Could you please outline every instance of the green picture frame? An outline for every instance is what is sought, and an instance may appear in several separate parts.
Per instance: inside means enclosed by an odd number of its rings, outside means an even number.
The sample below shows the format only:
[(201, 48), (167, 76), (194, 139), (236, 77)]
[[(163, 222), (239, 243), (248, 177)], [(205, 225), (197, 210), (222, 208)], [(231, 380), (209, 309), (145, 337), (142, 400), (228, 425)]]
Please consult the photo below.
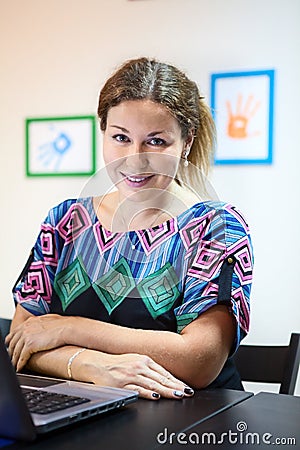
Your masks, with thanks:
[(26, 177), (88, 176), (93, 175), (96, 170), (96, 117), (92, 115), (84, 115), (82, 116), (33, 117), (25, 119), (25, 129)]

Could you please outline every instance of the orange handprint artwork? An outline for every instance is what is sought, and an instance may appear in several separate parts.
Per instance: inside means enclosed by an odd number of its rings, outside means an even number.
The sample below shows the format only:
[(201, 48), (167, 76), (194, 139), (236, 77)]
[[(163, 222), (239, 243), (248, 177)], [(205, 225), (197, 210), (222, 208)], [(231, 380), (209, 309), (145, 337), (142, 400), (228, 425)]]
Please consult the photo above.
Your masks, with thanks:
[(255, 101), (253, 95), (249, 95), (243, 107), (243, 96), (240, 94), (238, 94), (235, 112), (233, 112), (232, 106), (229, 100), (226, 101), (226, 106), (227, 110), (228, 118), (226, 129), (226, 133), (230, 138), (237, 139), (244, 139), (261, 133), (258, 131), (249, 133), (249, 124), (251, 120), (254, 116), (260, 106), (261, 101)]

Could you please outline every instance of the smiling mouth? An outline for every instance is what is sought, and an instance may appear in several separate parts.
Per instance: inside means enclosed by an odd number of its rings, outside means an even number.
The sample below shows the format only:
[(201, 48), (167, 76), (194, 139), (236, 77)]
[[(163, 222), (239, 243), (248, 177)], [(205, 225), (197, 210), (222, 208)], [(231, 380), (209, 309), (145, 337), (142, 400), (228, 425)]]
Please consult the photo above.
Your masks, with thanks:
[(127, 175), (123, 173), (121, 173), (124, 177), (126, 179), (133, 183), (141, 183), (148, 180), (154, 176), (155, 175), (146, 175), (142, 176), (132, 175)]

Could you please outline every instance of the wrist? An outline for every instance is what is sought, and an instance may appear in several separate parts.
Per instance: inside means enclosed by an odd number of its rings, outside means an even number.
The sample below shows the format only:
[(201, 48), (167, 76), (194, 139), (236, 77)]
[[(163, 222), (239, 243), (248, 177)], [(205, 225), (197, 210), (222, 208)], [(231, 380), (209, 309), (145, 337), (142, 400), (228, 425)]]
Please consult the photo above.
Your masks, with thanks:
[(109, 385), (114, 386), (113, 379), (110, 373), (112, 369), (116, 367), (117, 362), (119, 358), (119, 355), (113, 355), (107, 354), (93, 350), (87, 348), (85, 351), (78, 354), (72, 363), (72, 371), (73, 379), (80, 381), (103, 385)]
[(71, 316), (64, 316), (63, 321), (61, 329), (61, 345), (77, 345), (74, 338), (77, 335), (74, 331), (73, 319), (75, 319)]
[[(76, 355), (73, 359), (71, 366), (72, 379), (84, 382), (94, 383), (97, 376), (97, 372), (100, 370), (99, 364), (96, 364), (95, 357), (95, 351), (88, 349), (83, 350), (77, 349), (81, 352)], [(69, 365), (70, 358), (68, 362)]]
[(80, 355), (85, 351), (86, 351), (86, 348), (80, 348), (82, 349), (78, 349), (76, 352), (72, 354), (68, 360), (67, 367), (67, 373), (68, 377), (70, 380), (74, 379), (72, 367), (73, 363), (77, 357), (78, 359)]

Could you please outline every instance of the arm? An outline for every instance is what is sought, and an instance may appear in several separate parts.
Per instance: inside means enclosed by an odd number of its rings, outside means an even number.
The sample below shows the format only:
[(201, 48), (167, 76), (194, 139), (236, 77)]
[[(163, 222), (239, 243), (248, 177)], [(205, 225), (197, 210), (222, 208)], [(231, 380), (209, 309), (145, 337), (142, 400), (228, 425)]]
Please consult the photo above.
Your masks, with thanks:
[(88, 319), (76, 317), (69, 318), (70, 327), (66, 326), (63, 335), (64, 342), (69, 344), (82, 345), (95, 349), (116, 354), (132, 352), (147, 355), (174, 375), (196, 388), (204, 388), (215, 379), (221, 370), (229, 354), (233, 344), (235, 333), (235, 322), (227, 307), (220, 305), (211, 308), (185, 327), (180, 334), (174, 332), (131, 329)]
[[(47, 352), (36, 354), (28, 361), (27, 365), (27, 369), (52, 376), (56, 377), (60, 377), (67, 378), (67, 363), (68, 359), (74, 354), (77, 348), (73, 346), (68, 346), (49, 352), (49, 358), (45, 357)], [(18, 327), (23, 326), (25, 322), (30, 318), (36, 318), (33, 315), (19, 305), (17, 305), (15, 313), (12, 322), (11, 326), (10, 333), (14, 333), (14, 330)], [(15, 363), (14, 359), (12, 359), (12, 363)]]
[[(130, 389), (138, 391), (140, 396), (148, 399), (156, 400), (163, 396), (167, 398), (172, 398), (179, 399), (186, 395), (192, 395), (193, 391), (189, 388), (181, 381), (177, 379), (161, 366), (145, 355), (136, 354), (112, 355), (97, 351), (88, 349), (81, 353), (73, 360), (72, 367), (72, 378), (79, 381), (90, 382), (104, 386), (111, 386)], [(68, 378), (68, 363), (70, 359), (78, 350), (82, 348), (82, 343), (79, 347), (67, 344), (51, 350), (40, 351), (32, 355), (28, 361), (26, 367), (32, 371), (55, 377), (64, 378)], [(15, 355), (12, 349), (12, 342), (16, 336), (19, 336), (18, 332), (29, 323), (41, 323), (41, 317), (35, 317), (19, 305), (18, 305), (12, 322), (11, 331), (6, 341), (9, 345), (9, 350), (15, 364)], [(43, 329), (41, 337), (42, 339), (45, 332)]]
[(225, 363), (233, 343), (235, 332), (235, 323), (227, 307), (219, 305), (211, 308), (183, 329), (181, 334), (165, 331), (159, 331), (132, 329), (81, 317), (63, 317), (55, 315), (49, 315), (33, 318), (19, 327), (12, 327), (13, 332), (8, 338), (13, 359), (18, 368), (22, 368), (30, 356), (38, 351), (70, 345), (84, 347), (106, 353), (118, 355), (129, 353), (136, 353), (142, 355), (146, 355), (177, 377), (196, 388), (203, 388), (216, 378)]
[[(219, 373), (230, 351), (234, 350), (248, 330), (249, 320), (249, 298), (252, 272), (251, 249), (247, 227), (239, 213), (232, 208), (226, 207), (215, 215), (208, 228), (201, 231), (201, 245), (195, 245), (190, 258), (190, 262), (185, 280), (184, 298), (182, 306), (174, 310), (180, 331), (182, 324), (191, 321), (179, 334), (166, 331), (138, 330), (78, 317), (63, 317), (51, 314), (27, 320), (20, 328), (16, 328), (9, 338), (10, 351), (18, 368), (22, 367), (33, 353), (66, 345), (83, 345), (95, 350), (117, 355), (128, 353), (146, 354), (175, 375), (197, 387), (203, 387), (210, 383)], [(202, 263), (207, 257), (206, 253), (212, 245), (212, 237), (214, 242), (212, 255), (209, 259), (210, 271), (202, 270)], [(224, 258), (229, 255), (228, 261)]]

